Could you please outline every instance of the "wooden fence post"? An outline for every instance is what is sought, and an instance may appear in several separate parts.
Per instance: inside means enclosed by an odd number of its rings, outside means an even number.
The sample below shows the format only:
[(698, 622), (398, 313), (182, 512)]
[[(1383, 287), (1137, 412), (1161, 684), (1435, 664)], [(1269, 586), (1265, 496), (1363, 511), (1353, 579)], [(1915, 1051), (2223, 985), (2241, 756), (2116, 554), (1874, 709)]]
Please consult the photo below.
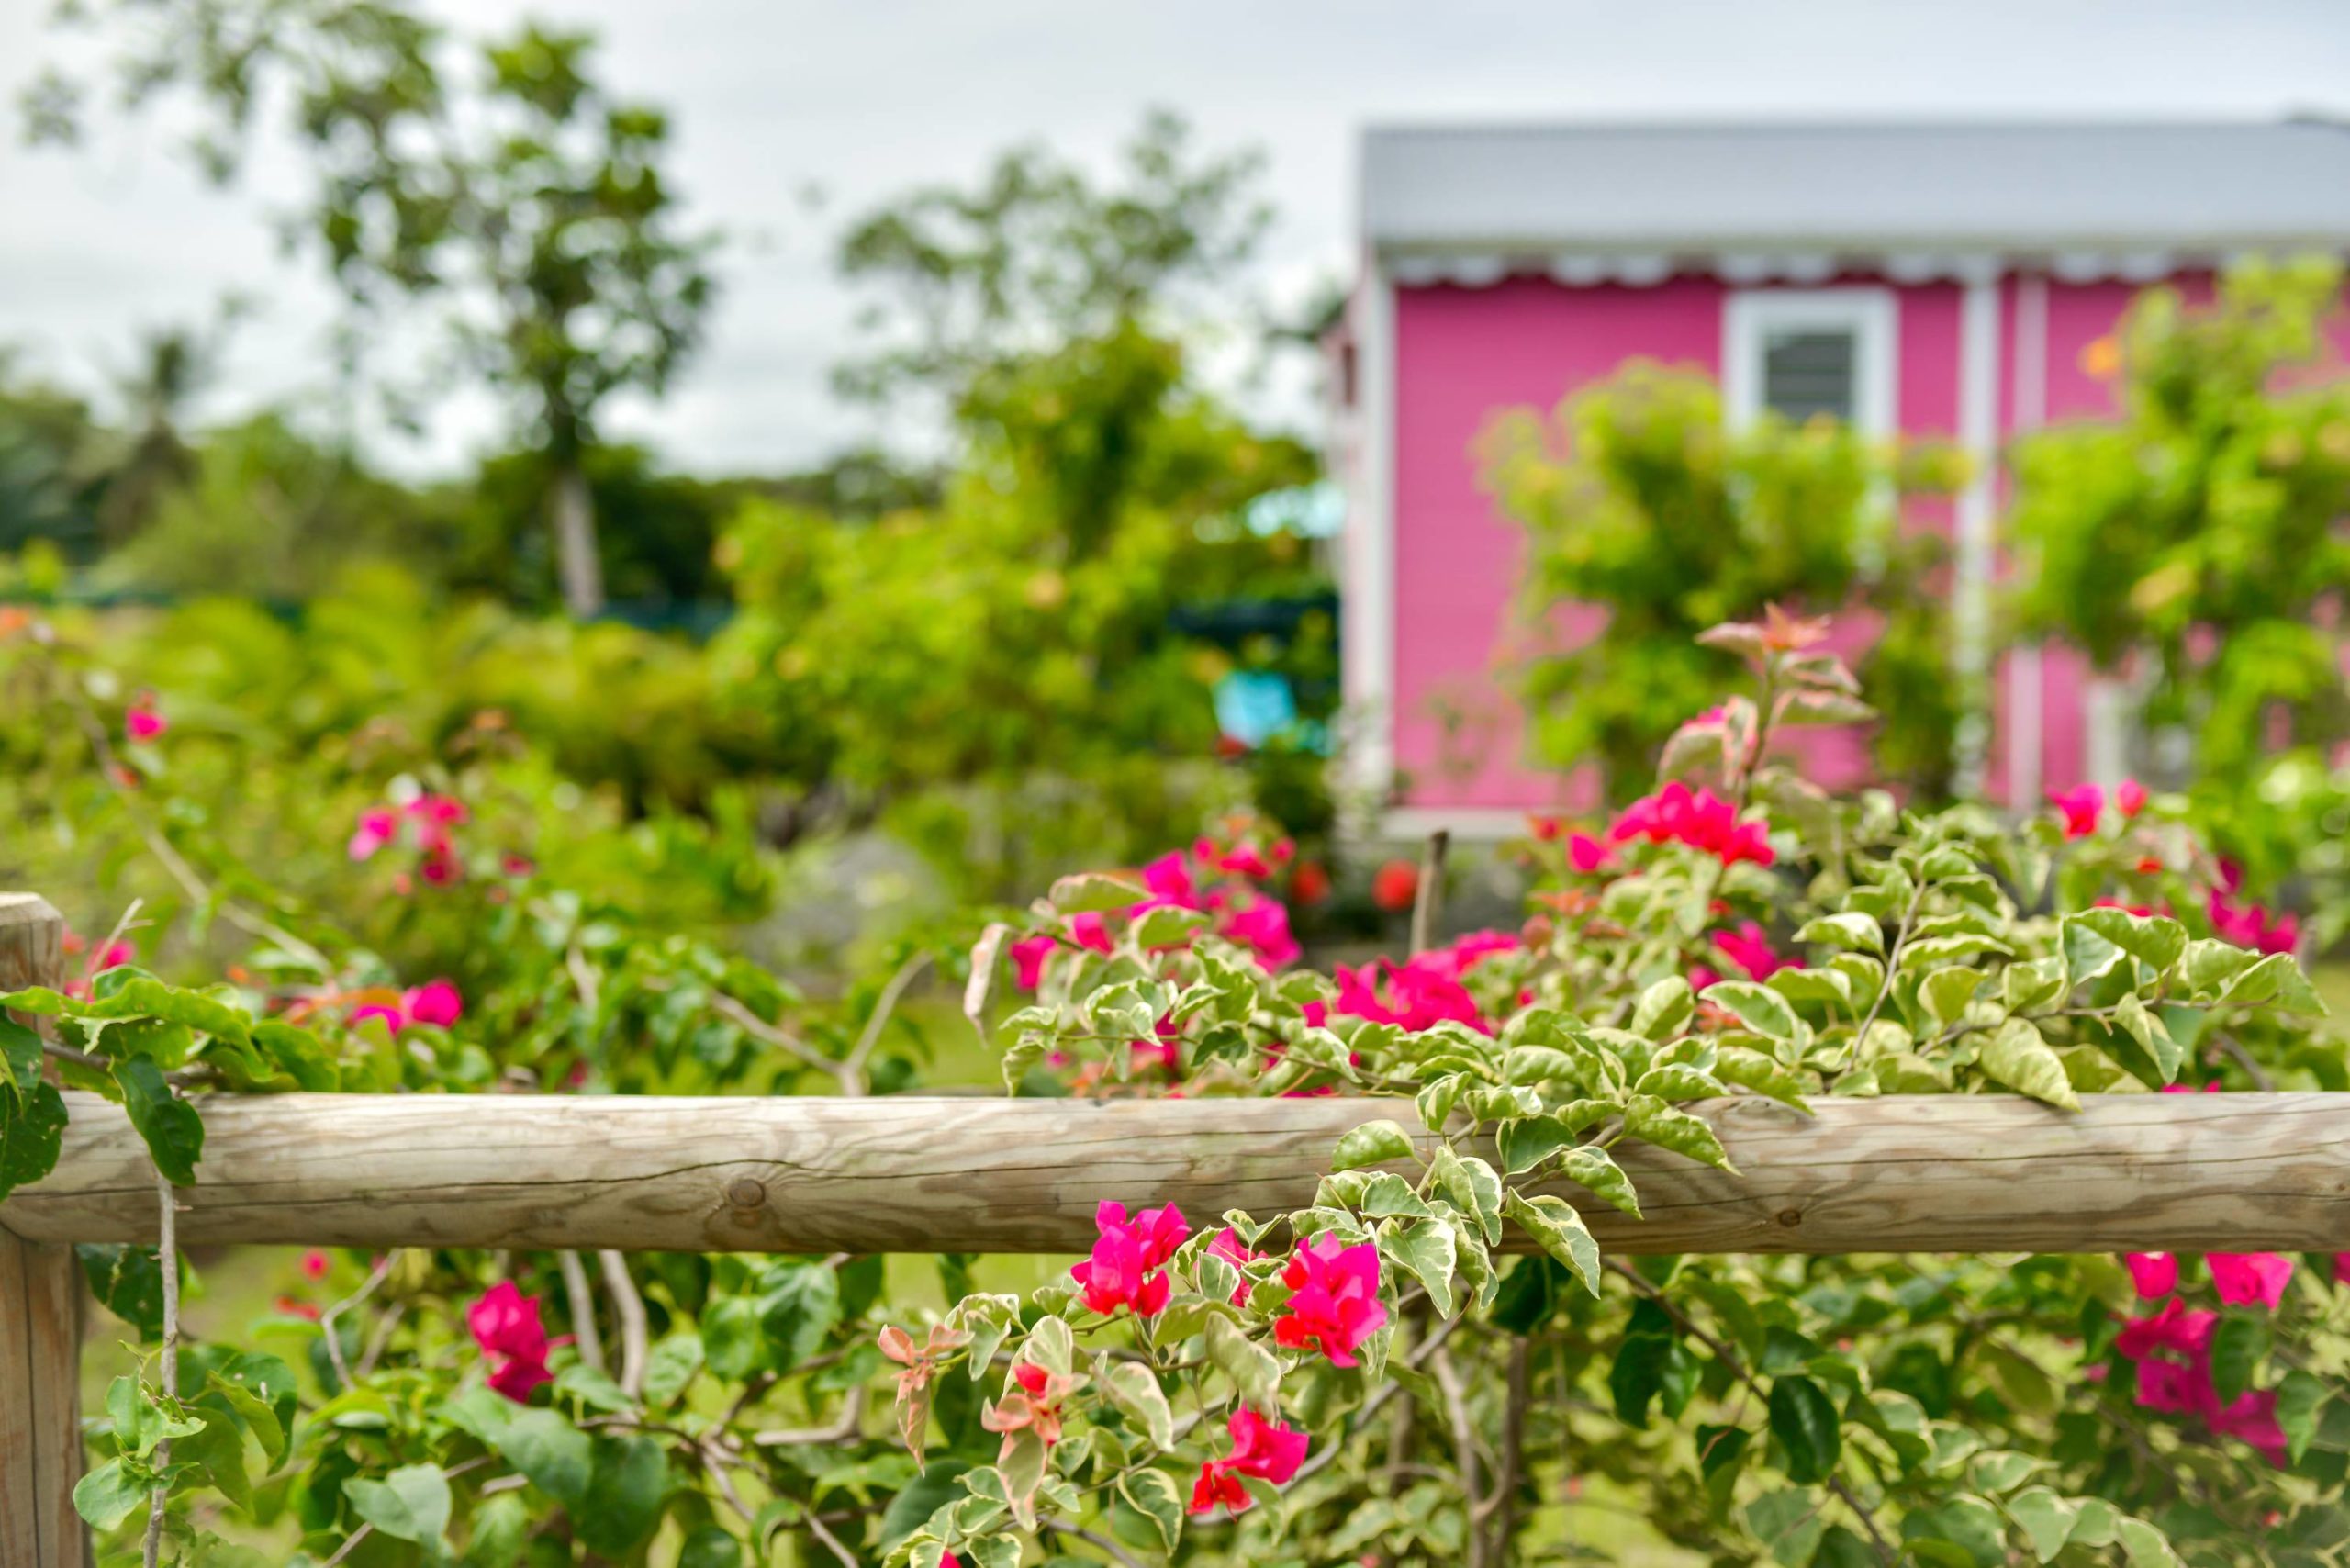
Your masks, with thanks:
[[(84, 1568), (89, 1553), (86, 1533), (72, 1505), (72, 1490), (82, 1473), (83, 1450), (79, 1414), (79, 1362), (82, 1293), (73, 1245), (28, 1241), (0, 1226), (0, 1562), (37, 1568)], [(0, 892), (0, 991), (62, 981), (63, 923), (57, 911), (37, 895)]]

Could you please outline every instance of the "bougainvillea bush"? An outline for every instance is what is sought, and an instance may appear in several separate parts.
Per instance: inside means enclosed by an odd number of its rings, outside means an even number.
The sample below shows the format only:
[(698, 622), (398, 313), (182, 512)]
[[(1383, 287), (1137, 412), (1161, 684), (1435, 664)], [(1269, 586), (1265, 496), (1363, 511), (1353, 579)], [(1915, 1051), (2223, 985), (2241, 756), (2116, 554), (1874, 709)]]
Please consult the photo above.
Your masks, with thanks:
[[(35, 1180), (55, 1152), (62, 1084), (122, 1100), (168, 1183), (201, 1182), (203, 1106), (229, 1092), (895, 1092), (919, 1081), (925, 1051), (901, 1002), (928, 963), (958, 991), (1012, 1092), (1183, 1098), (1340, 1094), (1384, 1099), (1334, 1145), (1314, 1201), (1290, 1213), (1184, 1213), (1176, 1202), (1101, 1204), (1090, 1253), (1027, 1275), (977, 1260), (326, 1252), (288, 1260), (278, 1308), (229, 1343), (173, 1342), (173, 1271), (151, 1249), (85, 1249), (92, 1287), (124, 1324), (79, 1503), (119, 1562), (914, 1564), (1550, 1562), (1571, 1557), (1788, 1564), (2333, 1563), (2350, 1544), (2350, 1256), (1606, 1257), (1582, 1215), (1643, 1201), (1621, 1151), (1726, 1166), (1706, 1104), (1729, 1097), (2024, 1094), (2070, 1114), (2083, 1094), (2350, 1088), (2293, 951), (2300, 928), (2200, 846), (2166, 797), (2075, 792), (2019, 826), (1970, 808), (1921, 816), (1880, 792), (1829, 799), (1775, 760), (1786, 728), (1868, 717), (1816, 625), (1777, 617), (1707, 633), (1751, 678), (1671, 736), (1655, 787), (1609, 822), (1535, 823), (1523, 850), (1539, 872), (1527, 920), (1323, 974), (1298, 951), (1281, 897), (1292, 855), (1270, 831), (1229, 823), (1137, 869), (1067, 878), (1035, 905), (817, 1004), (711, 945), (667, 936), (505, 856), (462, 798), (422, 792), (364, 806), (334, 849), (476, 925), (486, 958), (459, 987), (231, 890), (209, 906), (252, 932), (252, 958), (221, 984), (173, 987), (137, 966), (142, 931), (86, 934), (72, 984), (6, 999), (55, 1031), (6, 1030), (5, 1181)], [(128, 695), (103, 734), (168, 748), (172, 714)]]

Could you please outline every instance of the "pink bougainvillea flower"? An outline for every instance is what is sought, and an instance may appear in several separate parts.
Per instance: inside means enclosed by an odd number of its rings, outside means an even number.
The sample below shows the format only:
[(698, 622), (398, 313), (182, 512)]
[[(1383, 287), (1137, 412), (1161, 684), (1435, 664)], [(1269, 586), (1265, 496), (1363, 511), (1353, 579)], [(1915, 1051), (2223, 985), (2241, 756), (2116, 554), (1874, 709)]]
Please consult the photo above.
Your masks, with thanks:
[(2291, 914), (2276, 914), (2259, 903), (2235, 902), (2232, 887), (2214, 887), (2207, 896), (2207, 912), (2216, 936), (2227, 942), (2267, 955), (2292, 953), (2297, 948), (2300, 930), (2298, 918)]
[(2158, 1350), (2173, 1350), (2184, 1356), (2199, 1357), (2207, 1351), (2220, 1315), (2210, 1311), (2187, 1308), (2181, 1301), (2174, 1297), (2154, 1315), (2127, 1321), (2116, 1337), (2116, 1346), (2125, 1357), (2137, 1361)]
[(1009, 951), (1014, 964), (1016, 983), (1024, 990), (1035, 990), (1041, 982), (1047, 961), (1058, 946), (1056, 939), (1048, 934), (1036, 934), (1015, 941), (1010, 945)]
[[(1264, 1255), (1248, 1248), (1240, 1238), (1235, 1227), (1227, 1226), (1210, 1240), (1206, 1250), (1238, 1269)], [(1244, 1277), (1235, 1290), (1231, 1304), (1237, 1307), (1245, 1305), (1252, 1289), (1252, 1282)]]
[(321, 1249), (313, 1249), (304, 1251), (299, 1260), (299, 1269), (306, 1278), (314, 1282), (323, 1278), (330, 1271), (331, 1265), (330, 1256)]
[(1343, 1248), (1335, 1237), (1326, 1233), (1294, 1251), (1281, 1276), (1293, 1294), (1274, 1326), (1277, 1343), (1292, 1348), (1318, 1347), (1337, 1367), (1350, 1368), (1357, 1364), (1353, 1350), (1387, 1322), (1388, 1311), (1378, 1296), (1380, 1264), (1376, 1245), (1368, 1242)]
[(391, 841), (398, 831), (399, 816), (397, 811), (388, 807), (375, 807), (361, 812), (355, 829), (347, 845), (348, 857), (354, 861), (365, 861)]
[(2350, 1250), (2334, 1255), (2333, 1271), (2334, 1282), (2340, 1284), (2350, 1285)]
[(1598, 871), (1614, 857), (1614, 852), (1606, 844), (1583, 833), (1575, 832), (1567, 838), (1568, 862), (1576, 872), (1587, 874)]
[(1157, 905), (1173, 905), (1181, 907), (1197, 907), (1197, 891), (1183, 855), (1177, 851), (1170, 851), (1142, 868), (1143, 881), (1151, 898), (1143, 904), (1136, 906), (1137, 910)]
[(1354, 969), (1340, 965), (1334, 973), (1339, 992), (1331, 1008), (1342, 1015), (1362, 1018), (1370, 1022), (1394, 1024), (1417, 1032), (1448, 1019), (1492, 1035), (1493, 1029), (1446, 960), (1424, 953), (1401, 965), (1382, 958)]
[(1123, 1305), (1139, 1316), (1154, 1316), (1165, 1306), (1171, 1286), (1163, 1266), (1190, 1233), (1176, 1205), (1144, 1210), (1130, 1220), (1123, 1204), (1104, 1201), (1096, 1211), (1098, 1238), (1089, 1259), (1070, 1268), (1087, 1309), (1108, 1316)]
[(2101, 787), (2092, 782), (2064, 791), (2049, 791), (2048, 799), (2064, 818), (2064, 834), (2067, 840), (2091, 836), (2097, 832), (2104, 805), (2104, 792)]
[(1417, 867), (1409, 860), (1394, 859), (1382, 864), (1373, 875), (1371, 890), (1373, 904), (1382, 911), (1398, 912), (1411, 907), (1416, 896), (1419, 876)]
[(1735, 806), (1707, 790), (1691, 790), (1687, 785), (1675, 779), (1652, 795), (1632, 802), (1609, 828), (1608, 837), (1617, 844), (1639, 838), (1658, 844), (1676, 842), (1715, 856), (1727, 866), (1745, 861), (1766, 867), (1774, 863), (1774, 854), (1768, 845), (1765, 826), (1759, 821), (1740, 822)]
[(1250, 1506), (1251, 1497), (1238, 1477), (1255, 1477), (1281, 1486), (1292, 1479), (1304, 1460), (1310, 1443), (1309, 1436), (1243, 1406), (1234, 1409), (1226, 1423), (1233, 1448), (1225, 1459), (1203, 1462), (1192, 1495), (1192, 1512), (1204, 1513), (1220, 1505), (1237, 1514)]
[(1759, 924), (1750, 921), (1742, 923), (1735, 932), (1718, 932), (1711, 937), (1712, 945), (1756, 982), (1765, 981), (1781, 969), (1798, 969), (1804, 968), (1801, 958), (1780, 956), (1770, 945), (1767, 935)]
[(168, 721), (157, 710), (155, 693), (143, 690), (127, 709), (124, 721), (126, 737), (131, 744), (145, 745), (159, 739), (169, 728)]
[(409, 1021), (443, 1028), (453, 1025), (464, 1013), (462, 994), (453, 983), (445, 979), (436, 979), (404, 992), (403, 1005)]
[(1015, 1433), (1031, 1428), (1048, 1449), (1062, 1439), (1062, 1400), (1078, 1386), (1078, 1378), (1050, 1372), (1040, 1365), (1020, 1361), (1011, 1369), (1017, 1386), (993, 1404), (983, 1406), (979, 1421), (984, 1430), (1003, 1434), (999, 1462), (1010, 1458), (1015, 1446)]
[(404, 1030), (409, 1021), (402, 1001), (367, 1001), (352, 1008), (347, 1016), (351, 1028), (356, 1029), (371, 1019), (381, 1019), (390, 1034), (397, 1036)]
[(476, 1342), (492, 1365), (488, 1385), (515, 1403), (526, 1403), (532, 1389), (554, 1380), (546, 1365), (549, 1345), (541, 1318), (541, 1303), (537, 1297), (524, 1296), (511, 1281), (497, 1284), (467, 1308), (467, 1324)]
[(1288, 910), (1280, 901), (1258, 894), (1243, 908), (1227, 917), (1219, 929), (1220, 935), (1254, 952), (1261, 966), (1270, 970), (1295, 961), (1302, 950), (1292, 935)]
[(1077, 946), (1104, 955), (1111, 954), (1114, 949), (1114, 941), (1109, 931), (1105, 917), (1099, 912), (1086, 912), (1069, 916), (1068, 928), (1069, 939)]
[(2115, 788), (2114, 803), (2123, 817), (2133, 819), (2143, 812), (2148, 801), (2148, 792), (2141, 783), (2134, 779), (2125, 779)]
[(2273, 1311), (2278, 1305), (2295, 1267), (2290, 1259), (2274, 1253), (2234, 1254), (2210, 1254), (2205, 1260), (2221, 1300), (2230, 1305), (2248, 1305), (2256, 1302)]
[(2166, 1252), (2125, 1255), (2123, 1261), (2131, 1275), (2136, 1293), (2141, 1299), (2153, 1300), (2169, 1294), (2177, 1286), (2178, 1266), (2176, 1255)]

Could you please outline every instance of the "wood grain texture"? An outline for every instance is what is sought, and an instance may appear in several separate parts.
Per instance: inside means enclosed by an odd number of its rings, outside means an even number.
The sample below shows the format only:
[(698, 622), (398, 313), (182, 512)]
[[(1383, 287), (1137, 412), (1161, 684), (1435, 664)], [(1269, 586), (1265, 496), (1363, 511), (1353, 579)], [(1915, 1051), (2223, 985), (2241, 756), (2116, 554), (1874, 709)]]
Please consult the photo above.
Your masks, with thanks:
[[(1075, 1251), (1091, 1245), (1097, 1202), (1177, 1203), (1198, 1224), (1235, 1206), (1263, 1214), (1306, 1204), (1339, 1133), (1366, 1118), (1393, 1117), (1417, 1130), (1408, 1102), (1328, 1099), (1118, 1102), (892, 1097), (865, 1100), (285, 1095), (210, 1100), (205, 1156), (180, 1222), (183, 1243), (806, 1251)], [(1695, 1107), (1717, 1127), (1741, 1173), (1733, 1177), (1639, 1145), (1620, 1149), (1641, 1191), (1647, 1219), (1634, 1222), (1565, 1185), (1605, 1247), (1616, 1251), (2097, 1251), (2350, 1249), (2350, 1096), (2314, 1094), (2088, 1096), (2076, 1115), (2007, 1095), (1819, 1101), (1814, 1116), (1747, 1097)], [(124, 1114), (94, 1096), (75, 1096), (58, 1171), (0, 1204), (0, 1223), (39, 1240), (151, 1241), (156, 1225), (150, 1167)]]
[[(39, 1243), (0, 1227), (0, 1562), (46, 1568), (81, 1568), (88, 1554), (84, 1530), (70, 1502), (72, 1490), (83, 1471), (78, 1394), (82, 1285), (71, 1243)], [(0, 991), (62, 979), (63, 921), (46, 902), (31, 894), (0, 893)]]

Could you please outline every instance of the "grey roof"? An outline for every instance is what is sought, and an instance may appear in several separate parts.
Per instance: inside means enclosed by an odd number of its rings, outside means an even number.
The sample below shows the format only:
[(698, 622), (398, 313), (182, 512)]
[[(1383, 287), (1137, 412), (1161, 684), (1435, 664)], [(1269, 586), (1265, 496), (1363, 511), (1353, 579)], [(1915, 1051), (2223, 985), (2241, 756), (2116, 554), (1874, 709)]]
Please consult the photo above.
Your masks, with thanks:
[(1362, 216), (1366, 236), (1382, 250), (1427, 251), (1715, 248), (1881, 250), (1914, 247), (2009, 251), (2086, 247), (2231, 250), (2292, 246), (2350, 247), (2350, 127), (2320, 119), (2257, 123), (2182, 122), (1581, 123), (1371, 128), (1363, 134)]

